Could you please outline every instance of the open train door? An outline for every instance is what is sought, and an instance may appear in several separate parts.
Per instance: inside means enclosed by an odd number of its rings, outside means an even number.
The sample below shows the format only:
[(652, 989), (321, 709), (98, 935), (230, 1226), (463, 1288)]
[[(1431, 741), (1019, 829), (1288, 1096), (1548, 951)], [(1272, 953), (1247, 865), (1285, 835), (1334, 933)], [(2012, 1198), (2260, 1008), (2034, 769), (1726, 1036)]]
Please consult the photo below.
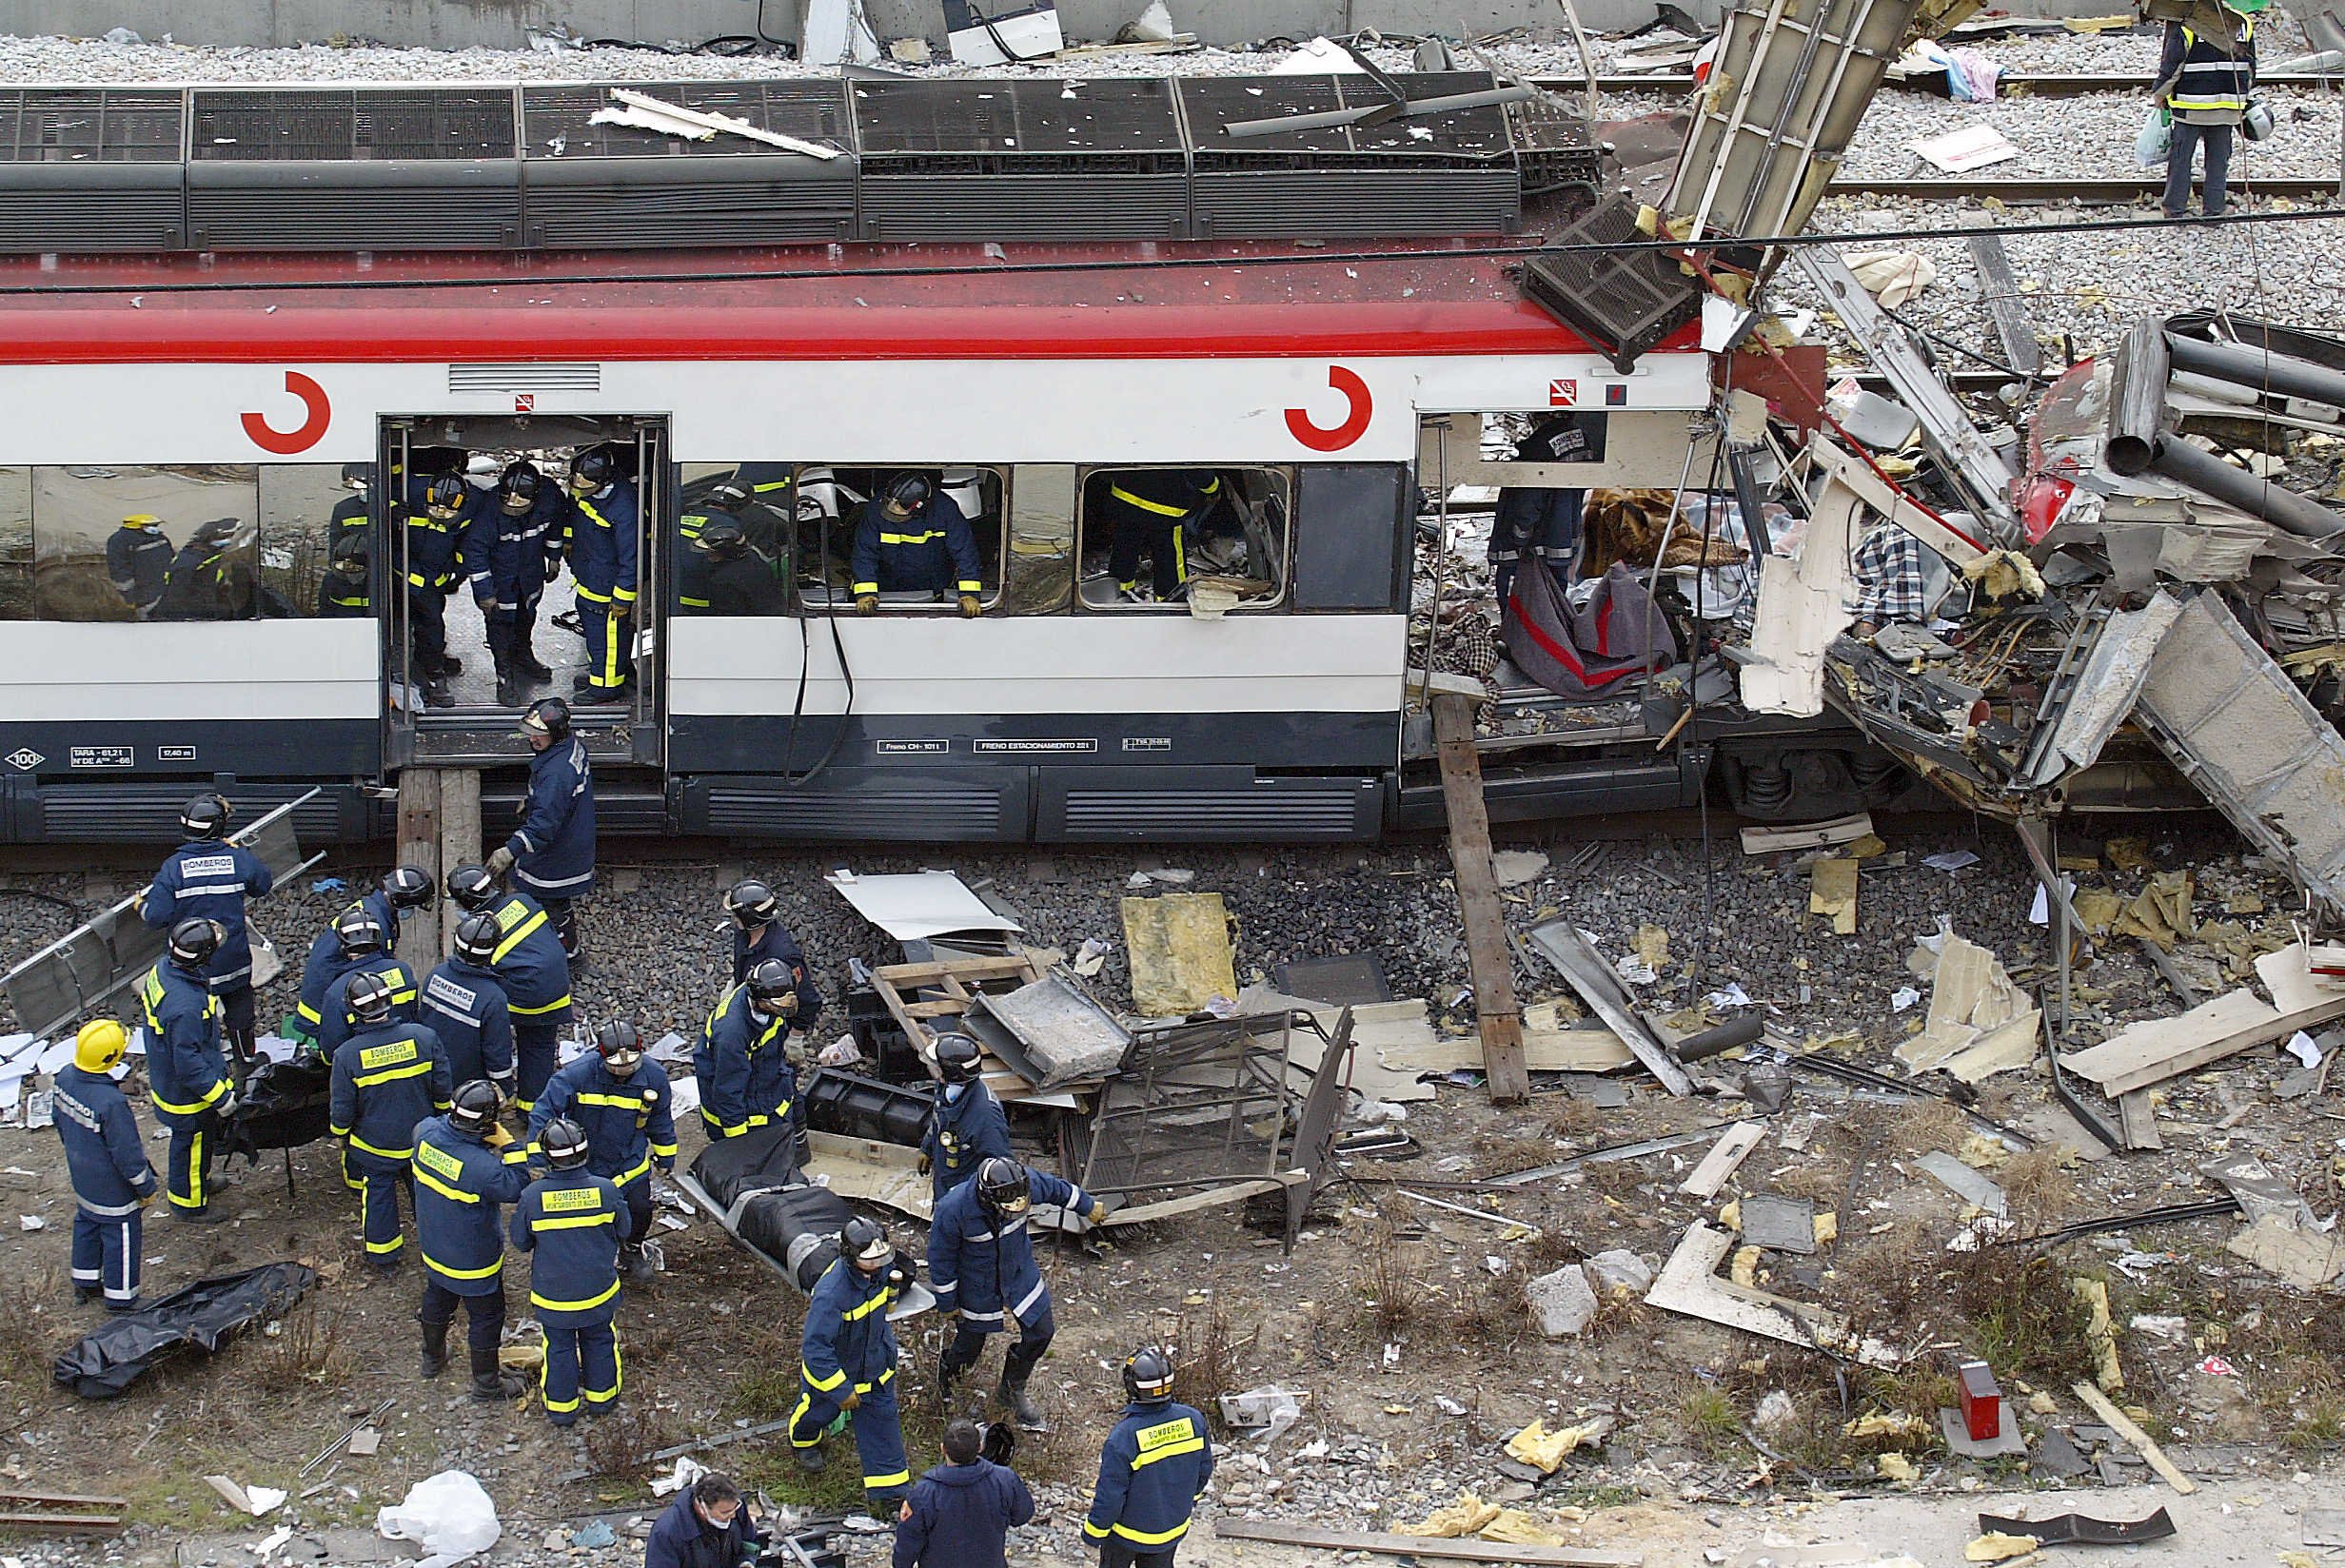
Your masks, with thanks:
[[(485, 766), (526, 758), (517, 723), (528, 702), (558, 696), (573, 705), (573, 727), (598, 762), (662, 764), (663, 528), (659, 525), (672, 506), (665, 417), (465, 414), (386, 418), (382, 423), (374, 511), (377, 612), (384, 626), (384, 714), (386, 766)], [(610, 454), (619, 484), (589, 519), (566, 489), (572, 463), (589, 450)], [(545, 514), (508, 522), (502, 512), (499, 478), (522, 461), (537, 468), (549, 500)], [(632, 601), (599, 581), (581, 584), (576, 570), (593, 550), (634, 559), (636, 584)], [(448, 475), (465, 484), (466, 519), (433, 518), (425, 500), (432, 480)], [(517, 620), (508, 678), (502, 678), (489, 627), (492, 608)], [(473, 554), (484, 546), (495, 552), (486, 607), (475, 594)], [(590, 545), (581, 535), (599, 524), (606, 533)], [(607, 533), (612, 525), (632, 530), (624, 543)], [(601, 609), (616, 600), (626, 604), (621, 616)]]

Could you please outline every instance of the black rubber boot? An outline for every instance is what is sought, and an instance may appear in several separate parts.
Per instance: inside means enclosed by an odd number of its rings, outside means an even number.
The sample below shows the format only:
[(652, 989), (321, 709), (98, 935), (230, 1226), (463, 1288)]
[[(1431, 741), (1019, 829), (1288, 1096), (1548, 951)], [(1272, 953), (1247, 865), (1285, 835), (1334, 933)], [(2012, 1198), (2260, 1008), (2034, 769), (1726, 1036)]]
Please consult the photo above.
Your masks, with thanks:
[(484, 1354), (475, 1349), (470, 1358), (472, 1378), (471, 1398), (480, 1402), (499, 1402), (519, 1398), (525, 1386), (525, 1381), (518, 1374), (502, 1370), (494, 1349)]
[(797, 1464), (800, 1470), (809, 1474), (821, 1473), (826, 1467), (827, 1461), (819, 1446), (795, 1449)]
[(939, 1410), (949, 1417), (952, 1413), (952, 1406), (955, 1385), (969, 1368), (966, 1364), (956, 1364), (949, 1350), (940, 1356), (936, 1383), (936, 1398)]
[(1046, 1424), (1043, 1413), (1028, 1395), (1025, 1382), (1011, 1382), (1006, 1373), (995, 1391), (995, 1399), (1010, 1412), (1018, 1425), (1031, 1430), (1041, 1430)]
[(420, 1373), (425, 1380), (436, 1379), (446, 1366), (446, 1344), (449, 1323), (422, 1323)]

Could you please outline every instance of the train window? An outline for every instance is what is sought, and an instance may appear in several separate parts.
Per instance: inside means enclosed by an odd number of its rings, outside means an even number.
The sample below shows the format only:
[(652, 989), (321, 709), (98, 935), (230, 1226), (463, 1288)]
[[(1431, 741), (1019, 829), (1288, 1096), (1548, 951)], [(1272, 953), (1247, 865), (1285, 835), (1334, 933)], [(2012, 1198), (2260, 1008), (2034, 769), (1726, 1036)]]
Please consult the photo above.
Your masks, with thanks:
[[(791, 465), (772, 462), (683, 463), (676, 537), (671, 555), (678, 612), (684, 615), (775, 616), (788, 611), (795, 527), (791, 498), (796, 486)], [(730, 525), (711, 529), (715, 520)]]
[(1276, 603), (1286, 591), (1291, 476), (1288, 470), (1253, 467), (1120, 467), (1090, 470), (1083, 479), (1079, 557), (1081, 598), (1085, 607), (1185, 610), (1192, 590), (1210, 587), (1233, 596), (1238, 606), (1264, 607)]
[(242, 619), (255, 616), (261, 594), (256, 469), (249, 465), (74, 465), (33, 469), (34, 613), (38, 618), (79, 621)]
[(1001, 601), (1002, 613), (1020, 615), (1052, 614), (1066, 610), (1072, 598), (1077, 485), (1076, 471), (1072, 464), (1027, 464), (1014, 469), (1009, 516), (1009, 538)]
[[(995, 466), (841, 467), (807, 465), (796, 472), (795, 511), (798, 524), (795, 576), (800, 602), (811, 614), (826, 611), (903, 614), (955, 613), (965, 591), (987, 612), (999, 606), (1008, 500), (1008, 470)], [(910, 478), (925, 484), (929, 498), (901, 521), (885, 517), (889, 487)]]
[[(270, 464), (259, 470), (259, 562), (261, 613), (267, 617), (360, 617), (372, 615), (371, 536), (363, 500), (345, 481), (344, 466), (329, 464)], [(337, 550), (345, 540), (354, 548)]]
[(1397, 464), (1310, 464), (1301, 470), (1296, 515), (1294, 601), (1299, 610), (1392, 611), (1403, 607), (1404, 566), (1413, 533), (1415, 491), (1406, 484), (1407, 470)]
[(30, 469), (22, 467), (0, 467), (0, 620), (32, 619), (33, 608), (34, 557), (30, 503)]

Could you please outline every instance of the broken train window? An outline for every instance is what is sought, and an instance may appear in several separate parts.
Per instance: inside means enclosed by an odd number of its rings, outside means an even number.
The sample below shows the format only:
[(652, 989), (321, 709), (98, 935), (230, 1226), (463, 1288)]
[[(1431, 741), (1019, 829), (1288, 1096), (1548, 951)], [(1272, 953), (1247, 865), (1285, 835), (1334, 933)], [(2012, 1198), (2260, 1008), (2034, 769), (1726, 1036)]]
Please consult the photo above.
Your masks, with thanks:
[(1083, 478), (1079, 535), (1080, 600), (1088, 608), (1184, 606), (1192, 592), (1210, 587), (1241, 608), (1275, 605), (1286, 594), (1292, 475), (1284, 468), (1150, 466), (1093, 469)]

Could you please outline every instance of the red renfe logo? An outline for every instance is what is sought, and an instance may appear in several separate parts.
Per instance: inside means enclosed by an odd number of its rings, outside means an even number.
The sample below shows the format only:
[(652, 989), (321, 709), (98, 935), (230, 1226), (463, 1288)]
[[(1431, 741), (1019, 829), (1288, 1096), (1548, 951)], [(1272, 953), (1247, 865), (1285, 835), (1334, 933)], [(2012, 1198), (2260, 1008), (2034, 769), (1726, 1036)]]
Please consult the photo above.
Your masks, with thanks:
[(303, 422), (290, 432), (276, 430), (261, 413), (246, 411), (240, 417), (245, 433), (256, 445), (276, 456), (292, 456), (314, 446), (325, 436), (331, 418), (330, 402), (325, 390), (317, 381), (298, 371), (286, 371), (283, 379), (286, 390), (301, 401), (305, 414)]
[(1368, 383), (1355, 372), (1341, 365), (1330, 365), (1328, 374), (1328, 385), (1344, 394), (1349, 408), (1345, 418), (1331, 427), (1317, 423), (1306, 409), (1291, 407), (1285, 410), (1286, 424), (1294, 440), (1310, 450), (1325, 453), (1338, 451), (1352, 445), (1367, 430), (1372, 412), (1372, 400)]

